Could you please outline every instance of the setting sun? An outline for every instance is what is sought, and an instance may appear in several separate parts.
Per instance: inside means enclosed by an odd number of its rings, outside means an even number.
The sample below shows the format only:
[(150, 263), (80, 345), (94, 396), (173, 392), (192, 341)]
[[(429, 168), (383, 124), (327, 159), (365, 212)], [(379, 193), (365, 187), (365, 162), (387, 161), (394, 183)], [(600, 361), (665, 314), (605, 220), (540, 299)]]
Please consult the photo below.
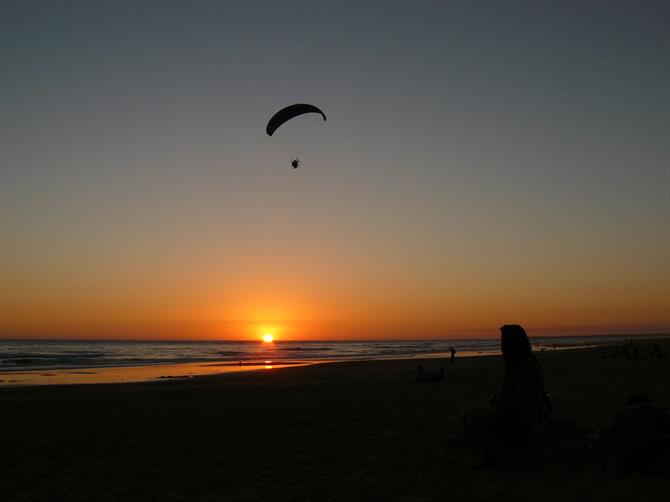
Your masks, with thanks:
[(274, 338), (272, 333), (265, 333), (262, 338), (264, 343), (272, 343)]

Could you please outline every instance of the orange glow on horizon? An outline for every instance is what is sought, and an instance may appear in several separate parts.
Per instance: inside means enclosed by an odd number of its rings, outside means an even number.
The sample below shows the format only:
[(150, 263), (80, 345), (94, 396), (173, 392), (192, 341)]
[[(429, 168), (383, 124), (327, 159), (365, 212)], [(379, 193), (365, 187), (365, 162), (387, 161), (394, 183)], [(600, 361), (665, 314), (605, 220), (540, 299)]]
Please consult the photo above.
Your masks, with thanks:
[[(237, 343), (280, 365), (311, 353), (300, 342), (499, 339), (501, 325), (521, 324), (529, 336), (670, 335), (670, 211), (667, 126), (667, 57), (656, 20), (668, 14), (669, 0), (638, 8), (635, 2), (594, 15), (576, 1), (558, 10), (542, 4), (510, 27), (497, 4), (484, 12), (476, 5), (401, 6), (382, 12), (323, 2), (318, 11), (300, 9), (291, 19), (332, 18), (306, 48), (274, 27), (286, 11), (276, 2), (264, 2), (261, 11), (205, 5), (182, 13), (179, 6), (162, 6), (160, 21), (147, 30), (119, 6), (48, 6), (36, 16), (28, 3), (1, 10), (13, 30), (2, 48), (19, 91), (0, 101), (18, 118), (1, 138), (0, 348), (19, 340), (112, 340)], [(311, 74), (329, 74), (327, 84), (315, 92), (286, 86), (266, 93), (255, 82), (292, 79), (294, 70), (272, 56), (296, 51), (327, 55), (310, 61)], [(266, 122), (284, 106), (305, 100), (325, 111), (297, 116), (268, 136)], [(107, 37), (71, 27), (71, 18), (88, 28), (103, 20)], [(209, 22), (224, 15), (231, 27), (209, 35)], [(92, 54), (113, 55), (114, 69), (94, 60)], [(602, 88), (614, 74), (626, 76), (603, 95)], [(550, 30), (538, 28), (536, 19), (556, 19)], [(183, 65), (164, 64), (171, 54), (182, 56)], [(404, 104), (416, 96), (431, 109)], [(334, 43), (345, 28), (347, 47)], [(295, 170), (289, 161), (300, 153), (301, 167)], [(353, 86), (345, 76), (361, 74)], [(383, 50), (395, 57), (375, 58)], [(390, 111), (399, 100), (401, 114)]]

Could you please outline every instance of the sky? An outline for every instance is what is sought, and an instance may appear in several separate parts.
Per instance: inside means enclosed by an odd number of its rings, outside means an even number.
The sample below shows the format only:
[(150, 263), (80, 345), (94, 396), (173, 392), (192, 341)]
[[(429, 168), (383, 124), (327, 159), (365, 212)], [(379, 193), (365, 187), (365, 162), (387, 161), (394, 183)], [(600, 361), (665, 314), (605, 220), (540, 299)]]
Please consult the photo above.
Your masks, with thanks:
[[(533, 335), (670, 331), (670, 3), (662, 1), (554, 2), (395, 2), (3, 1), (0, 5), (0, 337), (250, 339), (272, 331), (277, 339), (465, 338), (495, 335), (501, 324), (520, 323)], [(320, 106), (329, 120), (308, 114), (284, 125), (271, 139), (264, 126), (276, 110), (300, 101)], [(291, 169), (291, 155), (300, 155), (301, 168)]]

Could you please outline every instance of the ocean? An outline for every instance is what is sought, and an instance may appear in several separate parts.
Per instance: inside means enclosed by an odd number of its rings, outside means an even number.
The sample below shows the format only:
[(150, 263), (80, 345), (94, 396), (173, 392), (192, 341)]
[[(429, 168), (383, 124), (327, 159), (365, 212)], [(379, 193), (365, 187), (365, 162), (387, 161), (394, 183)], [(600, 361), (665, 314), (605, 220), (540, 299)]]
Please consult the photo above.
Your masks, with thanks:
[[(0, 371), (21, 371), (167, 365), (187, 363), (233, 363), (252, 364), (270, 361), (275, 365), (330, 361), (434, 357), (447, 356), (452, 346), (457, 352), (457, 356), (499, 353), (499, 341), (495, 339), (464, 340), (358, 341), (276, 341), (270, 344), (253, 341), (129, 341), (79, 340), (0, 340)], [(541, 350), (613, 343), (629, 338), (625, 336), (597, 336), (593, 337), (547, 337), (531, 339), (535, 350)]]

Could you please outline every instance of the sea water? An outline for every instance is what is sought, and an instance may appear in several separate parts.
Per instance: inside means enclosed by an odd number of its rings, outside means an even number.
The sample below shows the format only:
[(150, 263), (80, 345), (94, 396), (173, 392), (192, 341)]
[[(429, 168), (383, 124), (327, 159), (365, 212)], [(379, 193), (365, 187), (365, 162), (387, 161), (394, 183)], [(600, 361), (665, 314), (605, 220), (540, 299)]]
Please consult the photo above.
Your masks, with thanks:
[[(247, 365), (271, 360), (275, 365), (329, 361), (406, 358), (443, 357), (448, 355), (452, 346), (456, 350), (457, 356), (494, 354), (499, 352), (499, 341), (495, 339), (470, 339), (464, 340), (346, 341), (277, 341), (270, 343), (251, 341), (119, 341), (97, 340), (0, 340), (0, 371), (22, 371), (164, 365), (226, 362)], [(541, 350), (611, 343), (627, 339), (623, 336), (600, 336), (596, 337), (559, 337), (531, 339), (535, 350)]]

